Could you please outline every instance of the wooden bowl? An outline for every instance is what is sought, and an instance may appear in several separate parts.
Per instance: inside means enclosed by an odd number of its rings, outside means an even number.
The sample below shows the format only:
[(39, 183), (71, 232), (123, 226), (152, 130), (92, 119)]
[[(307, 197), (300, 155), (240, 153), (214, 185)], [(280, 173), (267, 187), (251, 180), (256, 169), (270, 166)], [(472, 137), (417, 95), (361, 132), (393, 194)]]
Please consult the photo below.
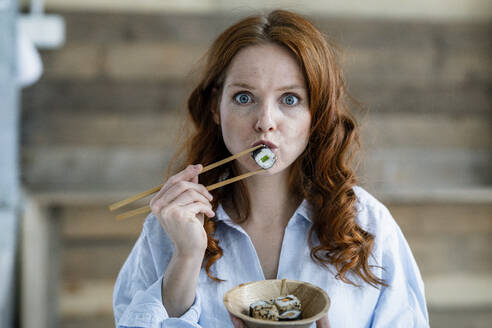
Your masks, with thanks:
[[(295, 280), (281, 279), (283, 280), (264, 280), (242, 284), (228, 291), (224, 296), (223, 301), (228, 311), (235, 316), (244, 321), (245, 325), (249, 328), (294, 327), (303, 327), (308, 328), (317, 320), (323, 317), (328, 311), (330, 304), (330, 300), (327, 294), (320, 288), (309, 283)], [(272, 321), (256, 319), (249, 316), (249, 307), (251, 303), (260, 300), (267, 300), (289, 294), (293, 294), (300, 300), (302, 309), (302, 319), (293, 321)]]

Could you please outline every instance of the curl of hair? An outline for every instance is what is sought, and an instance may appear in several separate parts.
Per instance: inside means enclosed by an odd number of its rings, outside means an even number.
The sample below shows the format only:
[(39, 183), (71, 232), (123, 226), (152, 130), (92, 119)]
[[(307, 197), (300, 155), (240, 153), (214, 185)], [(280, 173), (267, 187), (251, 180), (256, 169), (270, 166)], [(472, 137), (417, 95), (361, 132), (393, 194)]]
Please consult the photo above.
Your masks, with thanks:
[[(183, 164), (179, 169), (194, 163), (210, 164), (230, 155), (223, 141), (220, 128), (214, 121), (213, 112), (218, 109), (222, 87), (229, 65), (236, 54), (245, 47), (270, 43), (281, 45), (290, 51), (297, 59), (306, 81), (312, 118), (308, 146), (290, 168), (289, 184), (292, 194), (303, 196), (313, 207), (313, 224), (309, 233), (312, 260), (324, 266), (333, 265), (337, 271), (336, 277), (345, 282), (356, 285), (347, 275), (351, 272), (374, 287), (386, 284), (371, 272), (369, 260), (375, 237), (356, 224), (356, 196), (353, 190), (357, 179), (349, 164), (359, 146), (358, 128), (345, 103), (346, 94), (342, 72), (337, 62), (337, 48), (328, 42), (318, 29), (309, 21), (301, 16), (284, 10), (274, 10), (271, 14), (248, 17), (228, 28), (218, 37), (209, 50), (203, 76), (188, 98), (187, 105), (189, 115), (195, 130), (178, 154), (186, 154)], [(250, 201), (245, 184), (240, 182), (214, 190), (212, 205), (215, 211), (220, 202), (233, 195), (230, 200), (241, 217), (233, 218), (240, 222), (246, 220), (249, 214)], [(210, 268), (222, 255), (222, 250), (214, 236), (216, 225), (214, 218), (206, 218), (204, 226), (208, 236), (208, 245), (205, 255), (205, 268), (209, 277), (217, 282), (222, 281), (210, 273)], [(225, 174), (237, 174), (234, 165), (225, 165), (200, 175), (200, 183), (207, 185), (216, 182)], [(313, 245), (313, 233), (319, 238), (319, 244)]]

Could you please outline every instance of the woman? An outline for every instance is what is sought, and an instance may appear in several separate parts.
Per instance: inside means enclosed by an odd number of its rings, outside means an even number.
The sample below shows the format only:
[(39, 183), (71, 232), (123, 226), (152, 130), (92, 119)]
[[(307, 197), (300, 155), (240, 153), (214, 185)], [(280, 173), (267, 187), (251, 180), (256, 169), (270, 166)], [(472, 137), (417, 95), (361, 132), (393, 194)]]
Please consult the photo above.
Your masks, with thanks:
[[(230, 317), (222, 303), (223, 293), (241, 283), (265, 279), (286, 278), (306, 281), (325, 289), (332, 301), (328, 316), (316, 323), (319, 327), (427, 327), (428, 318), (421, 276), (407, 243), (389, 211), (356, 183), (354, 173), (348, 166), (353, 146), (357, 144), (358, 130), (346, 107), (343, 81), (333, 48), (309, 21), (291, 12), (275, 11), (267, 15), (247, 18), (228, 28), (212, 45), (203, 77), (188, 99), (188, 110), (196, 129), (185, 148), (187, 166), (170, 178), (150, 202), (152, 213), (145, 221), (142, 233), (119, 275), (114, 289), (114, 311), (118, 327), (242, 327), (242, 321)], [(272, 168), (247, 179), (210, 192), (204, 187), (228, 176), (235, 176), (258, 168), (249, 155), (200, 175), (203, 165), (217, 161), (257, 144), (266, 144), (279, 158)]]

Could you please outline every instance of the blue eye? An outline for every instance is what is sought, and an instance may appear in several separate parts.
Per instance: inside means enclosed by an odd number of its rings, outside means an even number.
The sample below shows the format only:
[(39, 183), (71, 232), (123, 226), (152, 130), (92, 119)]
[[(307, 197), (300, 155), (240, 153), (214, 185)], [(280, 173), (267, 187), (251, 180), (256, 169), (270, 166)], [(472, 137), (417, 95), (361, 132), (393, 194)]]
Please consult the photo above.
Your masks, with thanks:
[(297, 96), (290, 94), (288, 95), (287, 95), (282, 98), (282, 102), (287, 105), (292, 106), (297, 105), (299, 102), (299, 98)]
[(239, 104), (247, 104), (251, 102), (252, 102), (252, 98), (249, 94), (245, 93), (239, 93), (234, 96), (234, 101)]

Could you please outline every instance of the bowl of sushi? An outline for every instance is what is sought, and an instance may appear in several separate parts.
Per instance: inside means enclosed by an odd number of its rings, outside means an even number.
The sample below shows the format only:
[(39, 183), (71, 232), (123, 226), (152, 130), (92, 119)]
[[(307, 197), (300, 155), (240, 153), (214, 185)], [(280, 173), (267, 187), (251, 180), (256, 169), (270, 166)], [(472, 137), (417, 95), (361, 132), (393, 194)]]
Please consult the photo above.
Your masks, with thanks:
[(263, 280), (242, 284), (229, 290), (224, 296), (223, 301), (226, 308), (230, 313), (243, 321), (248, 328), (289, 327), (308, 328), (316, 321), (325, 316), (328, 311), (330, 304), (330, 299), (326, 292), (320, 288), (307, 282), (285, 279), (273, 279), (271, 280)]

